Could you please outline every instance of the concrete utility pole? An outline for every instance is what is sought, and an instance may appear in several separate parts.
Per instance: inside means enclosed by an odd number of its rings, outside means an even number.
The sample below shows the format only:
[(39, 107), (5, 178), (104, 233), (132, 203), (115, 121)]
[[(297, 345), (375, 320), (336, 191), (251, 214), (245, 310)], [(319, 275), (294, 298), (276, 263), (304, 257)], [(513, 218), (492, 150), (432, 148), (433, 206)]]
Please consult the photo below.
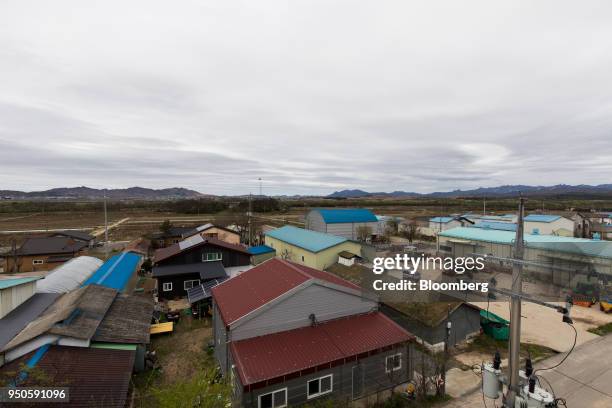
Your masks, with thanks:
[(108, 227), (107, 206), (107, 198), (105, 193), (104, 196), (104, 213), (105, 233), (105, 258), (107, 261), (109, 257), (108, 238)]
[(249, 196), (249, 200), (248, 205), (249, 203), (248, 210), (248, 228), (249, 240), (249, 244), (251, 247), (253, 242), (252, 223), (252, 195), (250, 192)]
[(450, 320), (450, 306), (449, 304), (447, 312), (446, 327), (444, 349), (444, 357), (442, 370), (441, 377), (442, 382), (441, 383), (441, 395), (444, 396), (446, 387), (446, 375), (447, 363), (449, 356), (449, 346), (451, 330), (451, 326), (452, 324)]
[(509, 348), (509, 375), (508, 390), (504, 400), (504, 407), (515, 407), (515, 399), (520, 391), (519, 374), (520, 356), (521, 312), (522, 278), (523, 261), (524, 243), (524, 205), (525, 199), (520, 196), (518, 217), (513, 259), (520, 262), (513, 262), (512, 284), (511, 291), (510, 331)]
[(483, 197), (483, 216), (487, 215), (486, 214), (486, 197)]

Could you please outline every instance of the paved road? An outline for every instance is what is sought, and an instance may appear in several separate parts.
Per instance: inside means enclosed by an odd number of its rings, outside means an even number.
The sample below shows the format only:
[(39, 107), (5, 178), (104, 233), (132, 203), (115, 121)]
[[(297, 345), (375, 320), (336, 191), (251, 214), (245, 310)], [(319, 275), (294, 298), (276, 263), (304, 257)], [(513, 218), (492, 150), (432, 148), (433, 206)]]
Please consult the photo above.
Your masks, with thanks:
[[(557, 397), (566, 398), (568, 408), (607, 408), (612, 407), (612, 334), (591, 341), (578, 346), (562, 365), (555, 369), (536, 373), (550, 382)], [(484, 407), (481, 391), (477, 391), (465, 397), (454, 400), (444, 405), (444, 408)], [(554, 366), (561, 361), (565, 354), (560, 354), (536, 364), (536, 369)], [(486, 405), (490, 408), (494, 406), (493, 400), (486, 399)], [(502, 401), (496, 401), (498, 407)]]

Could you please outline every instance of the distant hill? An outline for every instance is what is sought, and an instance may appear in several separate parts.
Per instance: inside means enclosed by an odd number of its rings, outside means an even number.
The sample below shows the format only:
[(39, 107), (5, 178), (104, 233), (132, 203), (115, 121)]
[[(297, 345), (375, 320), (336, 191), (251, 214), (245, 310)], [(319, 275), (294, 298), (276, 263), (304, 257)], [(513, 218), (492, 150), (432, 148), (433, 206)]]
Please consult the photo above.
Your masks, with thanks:
[(82, 187), (56, 188), (43, 191), (27, 192), (8, 190), (0, 190), (0, 198), (21, 199), (101, 199), (106, 195), (107, 198), (112, 200), (133, 199), (159, 200), (170, 199), (200, 198), (206, 196), (196, 191), (182, 188), (153, 189), (138, 187), (132, 187), (124, 189), (97, 189), (81, 186)]
[(377, 196), (384, 197), (428, 197), (432, 198), (441, 197), (506, 197), (515, 196), (521, 193), (526, 196), (612, 196), (612, 184), (593, 185), (574, 185), (558, 184), (560, 185), (548, 186), (508, 185), (467, 190), (457, 190), (446, 192), (437, 192), (425, 194), (412, 192), (394, 191), (389, 193), (383, 192), (368, 192), (358, 189), (337, 191), (325, 197), (327, 198), (352, 198), (373, 197)]

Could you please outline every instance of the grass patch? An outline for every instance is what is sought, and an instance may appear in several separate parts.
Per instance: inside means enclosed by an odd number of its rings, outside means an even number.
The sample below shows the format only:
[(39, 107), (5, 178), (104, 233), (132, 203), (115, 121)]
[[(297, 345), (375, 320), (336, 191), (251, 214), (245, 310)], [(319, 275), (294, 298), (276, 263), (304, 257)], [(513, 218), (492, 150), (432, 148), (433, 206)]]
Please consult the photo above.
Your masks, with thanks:
[[(467, 352), (476, 352), (493, 355), (495, 351), (499, 351), (502, 358), (506, 358), (508, 353), (508, 341), (496, 340), (485, 334), (481, 334), (473, 339), (473, 340), (464, 351)], [(556, 354), (555, 351), (547, 347), (535, 344), (521, 343), (520, 355), (524, 358), (531, 356), (533, 362), (547, 358)]]
[(588, 331), (597, 335), (604, 336), (608, 334), (612, 333), (612, 322), (595, 328), (588, 329)]

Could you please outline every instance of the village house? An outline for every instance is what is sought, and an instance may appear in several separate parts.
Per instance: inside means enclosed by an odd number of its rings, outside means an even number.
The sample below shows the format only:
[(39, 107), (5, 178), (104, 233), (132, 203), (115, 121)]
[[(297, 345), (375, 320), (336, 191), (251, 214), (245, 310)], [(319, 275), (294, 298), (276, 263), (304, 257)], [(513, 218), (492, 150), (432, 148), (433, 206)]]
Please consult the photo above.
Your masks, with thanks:
[(179, 242), (183, 239), (183, 235), (189, 233), (193, 232), (193, 227), (175, 227), (173, 226), (164, 231), (159, 231), (151, 234), (150, 238), (152, 243), (154, 243), (157, 248), (165, 248), (175, 244)]
[(378, 311), (377, 299), (364, 296), (359, 287), (334, 275), (275, 257), (217, 286), (212, 289), (213, 304), (214, 353), (224, 374), (233, 380), (235, 401), (242, 407), (273, 408), (297, 405), (323, 398), (351, 400), (390, 389), (409, 380), (412, 372), (410, 352), (413, 336)]
[(357, 256), (361, 256), (362, 245), (358, 242), (350, 240), (344, 237), (299, 228), (291, 226), (285, 226), (269, 232), (265, 235), (265, 245), (272, 248), (276, 251), (276, 256), (317, 269), (322, 270), (338, 262), (339, 258), (341, 252), (347, 252)]
[(77, 230), (64, 230), (66, 231), (55, 232), (49, 236), (56, 237), (61, 237), (72, 238), (73, 240), (86, 243), (88, 247), (93, 247), (95, 243), (95, 237), (85, 232)]
[(82, 254), (88, 245), (86, 242), (76, 240), (70, 237), (58, 236), (52, 237), (30, 237), (25, 240), (21, 246), (14, 251), (10, 251), (4, 254), (3, 271), (6, 273), (15, 273), (41, 271), (48, 271), (77, 256)]
[(223, 280), (240, 272), (250, 268), (251, 256), (246, 247), (229, 243), (212, 237), (205, 238), (197, 234), (169, 247), (160, 249), (155, 252), (154, 259), (153, 277), (157, 279), (158, 298), (168, 300), (187, 296), (188, 290), (203, 284), (211, 280)]

